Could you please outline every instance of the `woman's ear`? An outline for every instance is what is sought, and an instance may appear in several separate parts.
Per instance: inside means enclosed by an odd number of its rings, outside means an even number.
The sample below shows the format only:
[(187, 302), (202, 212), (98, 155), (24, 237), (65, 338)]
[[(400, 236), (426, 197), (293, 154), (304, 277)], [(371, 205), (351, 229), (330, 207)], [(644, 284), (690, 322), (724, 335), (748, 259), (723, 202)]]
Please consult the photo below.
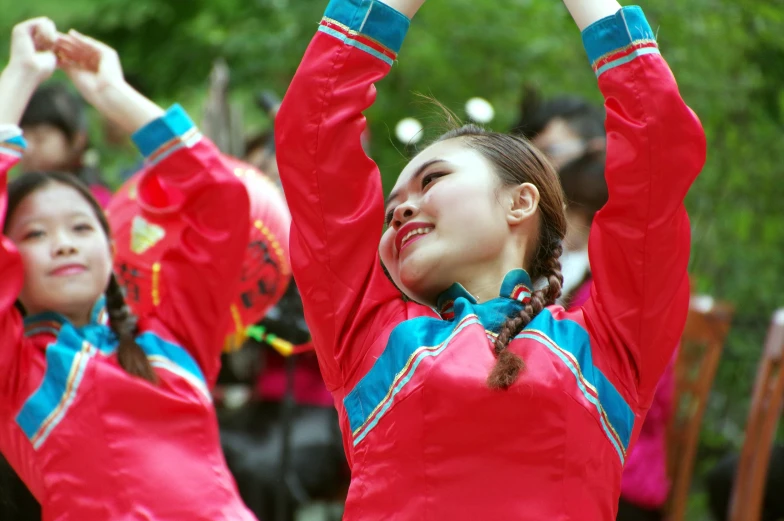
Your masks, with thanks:
[(526, 221), (535, 214), (538, 207), (540, 196), (538, 188), (534, 185), (530, 183), (523, 183), (510, 189), (509, 206), (507, 213), (507, 221), (510, 226), (520, 224)]

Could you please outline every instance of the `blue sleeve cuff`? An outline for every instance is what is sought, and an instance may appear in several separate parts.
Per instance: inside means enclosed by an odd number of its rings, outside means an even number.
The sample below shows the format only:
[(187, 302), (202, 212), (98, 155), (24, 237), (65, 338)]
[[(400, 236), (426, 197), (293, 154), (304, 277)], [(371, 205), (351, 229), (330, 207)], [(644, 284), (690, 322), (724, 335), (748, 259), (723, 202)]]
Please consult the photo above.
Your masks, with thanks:
[(0, 135), (0, 153), (8, 154), (17, 157), (21, 157), (27, 146), (25, 139), (21, 136), (21, 131), (16, 132), (6, 132)]
[[(648, 23), (641, 8), (637, 6), (628, 6), (622, 8), (615, 14), (595, 22), (582, 31), (583, 43), (592, 66), (596, 69), (603, 66), (605, 61), (611, 61), (616, 58), (624, 58), (623, 54), (642, 48), (657, 49), (655, 36)], [(631, 60), (634, 56), (627, 56), (627, 61)]]
[(184, 139), (186, 135), (192, 132), (197, 128), (185, 111), (179, 104), (175, 104), (161, 117), (149, 123), (133, 134), (132, 139), (145, 158), (149, 158), (157, 151), (171, 142), (176, 142)]
[(333, 35), (348, 43), (350, 39), (358, 47), (363, 46), (380, 53), (387, 56), (391, 54), (393, 60), (399, 51), (409, 27), (410, 21), (406, 16), (385, 4), (375, 0), (331, 0), (325, 12), (320, 29)]

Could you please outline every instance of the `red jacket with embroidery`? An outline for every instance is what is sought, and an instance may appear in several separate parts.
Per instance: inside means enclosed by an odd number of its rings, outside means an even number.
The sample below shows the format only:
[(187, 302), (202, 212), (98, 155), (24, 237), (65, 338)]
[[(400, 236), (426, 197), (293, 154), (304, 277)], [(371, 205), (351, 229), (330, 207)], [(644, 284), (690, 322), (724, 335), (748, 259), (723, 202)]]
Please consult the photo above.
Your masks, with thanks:
[(591, 297), (582, 308), (569, 313), (557, 306), (542, 311), (509, 347), (523, 358), (527, 368), (507, 392), (491, 391), (485, 381), (495, 362), (491, 342), (507, 315), (517, 312), (532, 283), (523, 269), (508, 273), (498, 298), (479, 304), (458, 284), (439, 298), (439, 311), (405, 300), (384, 274), (377, 253), (384, 217), (381, 180), (376, 165), (363, 153), (360, 137), (366, 124), (362, 113), (375, 99), (374, 83), (387, 75), (409, 25), (406, 17), (374, 0), (332, 0), (286, 95), (276, 121), (278, 165), (293, 219), (290, 243), (293, 268), (325, 380), (335, 399), (353, 476), (344, 515), (347, 520), (554, 520), (607, 521), (615, 518), (624, 460), (636, 437), (660, 377), (681, 334), (687, 311), (690, 228), (682, 201), (705, 161), (705, 139), (700, 123), (682, 99), (640, 8), (630, 6), (584, 30), (582, 37), (606, 102), (608, 203), (595, 217), (589, 241), (594, 283)]
[[(0, 450), (42, 505), (44, 521), (195, 520), (255, 520), (242, 502), (221, 452), (217, 422), (209, 391), (217, 376), (229, 304), (235, 293), (239, 270), (247, 243), (249, 203), (246, 188), (222, 163), (214, 146), (201, 136), (182, 109), (176, 106), (133, 136), (138, 146), (153, 166), (140, 183), (139, 200), (145, 212), (177, 212), (187, 223), (177, 243), (161, 259), (160, 283), (170, 297), (141, 321), (137, 342), (146, 353), (160, 379), (157, 385), (127, 374), (117, 363), (117, 341), (106, 322), (100, 298), (87, 325), (77, 328), (59, 314), (47, 313), (23, 319), (13, 306), (24, 279), (21, 257), (9, 239), (0, 234), (0, 376)], [(0, 219), (6, 215), (6, 174), (20, 156), (25, 142), (20, 135), (0, 144)]]

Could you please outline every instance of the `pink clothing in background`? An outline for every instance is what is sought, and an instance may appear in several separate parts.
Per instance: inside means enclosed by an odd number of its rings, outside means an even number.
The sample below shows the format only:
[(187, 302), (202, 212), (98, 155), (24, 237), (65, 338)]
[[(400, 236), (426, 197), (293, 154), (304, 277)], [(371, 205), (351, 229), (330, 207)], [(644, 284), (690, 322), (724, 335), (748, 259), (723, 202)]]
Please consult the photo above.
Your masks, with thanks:
[(106, 208), (110, 201), (112, 197), (112, 192), (106, 187), (102, 185), (98, 184), (91, 184), (89, 187), (92, 194), (102, 208)]
[[(294, 375), (294, 396), (295, 402), (301, 404), (328, 407), (334, 406), (333, 396), (327, 389), (321, 375), (315, 353), (305, 353), (297, 357)], [(257, 393), (262, 399), (272, 401), (281, 401), (285, 395), (287, 383), (287, 377), (284, 358), (276, 352), (266, 352), (265, 357), (265, 367), (257, 382)]]
[(585, 282), (576, 289), (571, 297), (568, 308), (570, 310), (575, 309), (584, 305), (590, 297), (590, 293), (592, 284), (592, 279), (589, 277)]
[(674, 370), (677, 351), (661, 378), (650, 409), (643, 424), (637, 443), (628, 456), (622, 477), (621, 496), (627, 501), (646, 508), (657, 509), (662, 507), (666, 501), (670, 490), (670, 482), (667, 475), (666, 462), (667, 448), (666, 444), (667, 428), (673, 409), (675, 385)]

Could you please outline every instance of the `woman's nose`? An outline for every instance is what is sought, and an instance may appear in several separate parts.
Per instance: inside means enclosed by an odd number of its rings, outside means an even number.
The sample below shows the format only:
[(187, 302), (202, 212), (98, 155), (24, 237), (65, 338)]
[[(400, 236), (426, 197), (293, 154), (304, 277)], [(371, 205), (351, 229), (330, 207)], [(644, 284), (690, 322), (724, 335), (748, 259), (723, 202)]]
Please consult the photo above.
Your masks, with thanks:
[(393, 216), (393, 225), (395, 229), (400, 227), (414, 217), (418, 211), (417, 206), (409, 201), (407, 201), (399, 205), (395, 210)]

